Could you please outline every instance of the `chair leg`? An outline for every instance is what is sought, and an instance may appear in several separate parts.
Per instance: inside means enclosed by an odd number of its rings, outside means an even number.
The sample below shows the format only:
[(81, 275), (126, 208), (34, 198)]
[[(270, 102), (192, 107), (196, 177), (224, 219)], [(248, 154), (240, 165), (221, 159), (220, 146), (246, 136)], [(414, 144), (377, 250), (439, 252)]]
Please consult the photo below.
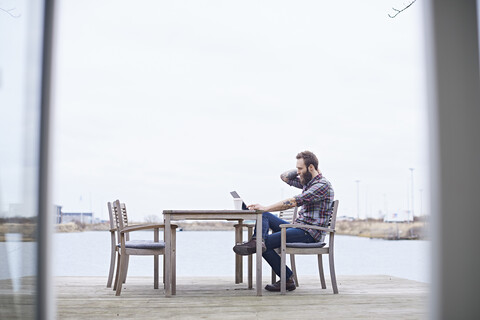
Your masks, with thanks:
[(280, 276), (281, 280), (281, 290), (280, 290), (282, 295), (286, 294), (286, 228), (282, 228), (281, 231), (281, 272)]
[(115, 235), (116, 234), (112, 233), (112, 243), (110, 261), (110, 265), (108, 278), (107, 283), (107, 288), (110, 288), (112, 284), (116, 261), (115, 260), (116, 256), (116, 252)]
[(290, 261), (292, 269), (294, 280), (296, 286), (299, 287), (299, 284), (297, 276), (295, 260), (295, 256), (294, 254), (290, 254)]
[(154, 289), (158, 289), (159, 287), (159, 257), (158, 255), (154, 255), (153, 257), (154, 261)]
[(124, 277), (122, 283), (126, 283), (126, 279), (128, 271), (129, 261), (129, 255), (126, 255), (125, 262), (125, 268), (124, 266), (125, 270)]
[(329, 260), (330, 274), (332, 285), (333, 290), (334, 294), (338, 294), (338, 290), (337, 285), (335, 272), (334, 261), (334, 257), (333, 250), (329, 252)]
[(322, 254), (318, 254), (318, 267), (319, 273), (322, 289), (326, 289), (326, 285), (323, 266)]
[[(154, 289), (158, 289), (159, 287), (159, 256), (158, 254), (154, 254), (153, 256), (154, 264)], [(159, 242), (159, 228), (154, 228), (154, 242)]]
[(171, 236), (172, 250), (171, 272), (172, 276), (171, 275), (172, 283), (172, 295), (176, 295), (176, 232), (175, 228), (172, 228)]
[(118, 281), (116, 285), (116, 296), (120, 296), (123, 284), (122, 278), (123, 279), (125, 279), (127, 270), (126, 265), (128, 259), (128, 255), (124, 254), (123, 253), (120, 257), (119, 264), (119, 268)]
[(117, 253), (117, 263), (116, 268), (115, 279), (113, 287), (113, 291), (116, 291), (117, 285), (119, 280), (120, 268), (120, 253)]

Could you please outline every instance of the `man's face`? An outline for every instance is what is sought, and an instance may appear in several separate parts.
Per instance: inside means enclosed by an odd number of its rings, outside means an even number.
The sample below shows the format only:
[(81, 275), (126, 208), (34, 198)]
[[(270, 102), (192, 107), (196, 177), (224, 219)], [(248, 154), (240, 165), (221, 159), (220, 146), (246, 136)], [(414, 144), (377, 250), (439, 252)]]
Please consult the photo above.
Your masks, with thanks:
[(309, 171), (307, 167), (305, 166), (304, 159), (300, 158), (301, 159), (297, 159), (297, 163), (296, 168), (297, 166), (297, 172), (299, 176), (301, 184), (305, 186), (306, 185), (313, 179), (312, 175)]

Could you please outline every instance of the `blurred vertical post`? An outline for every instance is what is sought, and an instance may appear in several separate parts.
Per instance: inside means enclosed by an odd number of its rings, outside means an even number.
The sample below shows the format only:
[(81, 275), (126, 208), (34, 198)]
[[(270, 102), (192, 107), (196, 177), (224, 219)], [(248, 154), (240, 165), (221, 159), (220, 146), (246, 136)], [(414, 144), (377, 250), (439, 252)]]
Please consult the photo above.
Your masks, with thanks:
[(53, 284), (51, 272), (51, 241), (53, 230), (53, 224), (54, 220), (50, 193), (51, 179), (51, 162), (50, 158), (51, 152), (51, 99), (52, 89), (51, 85), (52, 81), (52, 63), (54, 23), (54, 0), (45, 0), (44, 5), (43, 40), (41, 90), (40, 141), (39, 166), (38, 189), (38, 249), (37, 264), (38, 268), (37, 281), (37, 302), (36, 300), (37, 311), (36, 318), (40, 320), (48, 320), (56, 318), (55, 304), (55, 296), (53, 293)]
[(478, 194), (480, 194), (480, 169), (479, 165), (480, 151), (478, 140), (480, 133), (480, 90), (478, 20), (477, 1), (467, 0), (425, 0), (425, 4), (426, 53), (427, 79), (429, 104), (430, 156), (430, 163), (432, 227), (432, 254), (431, 319), (476, 319), (480, 313), (480, 303), (478, 303), (478, 289), (480, 285), (480, 257), (478, 253), (478, 230), (480, 223)]

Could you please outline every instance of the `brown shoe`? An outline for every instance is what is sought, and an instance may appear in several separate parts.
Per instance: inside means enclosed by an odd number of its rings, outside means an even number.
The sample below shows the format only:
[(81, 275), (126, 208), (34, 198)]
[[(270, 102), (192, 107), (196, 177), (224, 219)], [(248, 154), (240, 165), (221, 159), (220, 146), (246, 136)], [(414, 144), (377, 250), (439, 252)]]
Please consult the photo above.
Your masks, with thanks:
[[(266, 285), (265, 288), (267, 291), (276, 292), (280, 292), (281, 290), (281, 282), (280, 280), (275, 283)], [(286, 282), (286, 290), (288, 291), (292, 291), (296, 289), (296, 286), (291, 276)]]
[[(233, 247), (233, 251), (237, 254), (242, 255), (249, 255), (255, 253), (256, 253), (256, 239), (251, 239), (251, 240), (242, 244), (238, 244)], [(264, 242), (262, 239), (262, 253), (266, 251), (266, 247)]]

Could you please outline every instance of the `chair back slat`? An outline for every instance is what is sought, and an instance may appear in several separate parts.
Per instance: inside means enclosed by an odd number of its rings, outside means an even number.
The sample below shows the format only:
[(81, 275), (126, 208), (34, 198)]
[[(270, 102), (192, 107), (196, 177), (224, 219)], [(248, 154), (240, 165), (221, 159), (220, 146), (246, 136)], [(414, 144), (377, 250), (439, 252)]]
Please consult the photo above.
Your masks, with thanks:
[(289, 209), (286, 210), (280, 211), (279, 212), (278, 217), (284, 220), (289, 223), (291, 223), (295, 221), (297, 213), (297, 207)]
[(121, 208), (121, 204), (119, 200), (115, 200), (113, 204), (112, 210), (117, 230), (117, 239), (120, 240), (120, 231), (129, 224), (127, 220), (127, 225), (126, 226), (123, 213)]
[(107, 204), (109, 215), (110, 229), (116, 229), (116, 223), (113, 211), (112, 204), (113, 203), (109, 202)]
[(121, 208), (121, 212), (123, 221), (123, 225), (124, 227), (128, 226), (128, 219), (126, 207), (125, 203), (122, 203), (120, 204)]
[[(121, 203), (120, 205), (121, 209), (121, 214), (123, 222), (123, 227), (127, 227), (129, 225), (128, 220), (127, 210), (126, 207), (125, 203)], [(126, 241), (129, 241), (130, 239), (130, 234), (128, 233), (126, 233)]]
[(293, 224), (296, 220), (297, 219), (298, 207), (296, 207), (298, 206), (294, 207), (292, 221)]
[(329, 228), (334, 229), (335, 229), (336, 220), (338, 207), (339, 201), (340, 200), (335, 200), (332, 205), (332, 212), (329, 223)]
[[(126, 205), (118, 200), (117, 200), (113, 203), (113, 207), (112, 210), (116, 224), (117, 230), (117, 236), (119, 240), (120, 238), (120, 231), (122, 230), (129, 225), (127, 212)], [(129, 242), (130, 238), (129, 233), (126, 233), (125, 240)]]

